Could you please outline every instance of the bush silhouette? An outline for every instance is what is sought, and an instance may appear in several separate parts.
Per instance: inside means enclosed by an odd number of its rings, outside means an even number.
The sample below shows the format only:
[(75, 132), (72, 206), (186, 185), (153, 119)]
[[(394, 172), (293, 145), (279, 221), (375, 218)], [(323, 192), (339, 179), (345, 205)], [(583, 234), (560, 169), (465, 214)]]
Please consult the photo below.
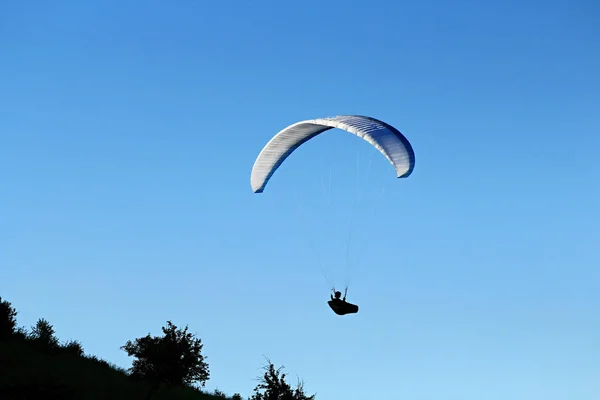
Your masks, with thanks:
[(254, 393), (250, 399), (251, 400), (314, 400), (316, 396), (314, 394), (310, 396), (305, 394), (302, 381), (298, 381), (296, 388), (292, 389), (291, 385), (285, 381), (286, 374), (280, 372), (284, 367), (276, 369), (273, 363), (268, 359), (268, 364), (263, 368), (265, 371), (263, 377), (260, 379), (260, 383), (254, 388)]
[(55, 331), (52, 325), (45, 319), (41, 318), (37, 322), (35, 326), (33, 326), (31, 331), (29, 335), (29, 339), (33, 341), (41, 350), (49, 351), (51, 352), (59, 348), (59, 341), (55, 335)]
[(164, 336), (160, 337), (151, 337), (150, 335), (127, 342), (121, 349), (127, 352), (129, 356), (136, 357), (130, 370), (133, 377), (144, 379), (152, 383), (156, 389), (162, 384), (170, 387), (175, 386), (190, 386), (194, 384), (204, 386), (209, 377), (209, 368), (201, 353), (203, 346), (200, 339), (194, 337), (188, 330), (187, 326), (182, 330), (167, 320), (167, 326), (162, 328)]
[(82, 346), (80, 342), (73, 340), (66, 342), (65, 344), (61, 346), (61, 349), (63, 353), (72, 354), (78, 356), (84, 356), (84, 351)]

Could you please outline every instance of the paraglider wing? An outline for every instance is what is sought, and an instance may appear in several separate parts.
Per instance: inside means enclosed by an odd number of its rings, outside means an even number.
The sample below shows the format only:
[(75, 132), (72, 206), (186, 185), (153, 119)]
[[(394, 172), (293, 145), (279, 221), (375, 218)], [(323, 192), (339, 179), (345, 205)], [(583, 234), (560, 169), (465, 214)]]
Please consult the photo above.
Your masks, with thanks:
[(407, 139), (395, 128), (379, 120), (365, 116), (343, 115), (332, 117), (302, 121), (291, 125), (276, 134), (261, 151), (254, 164), (251, 175), (251, 184), (253, 192), (262, 193), (266, 185), (276, 170), (291, 153), (308, 140), (329, 129), (338, 128), (346, 131), (364, 139), (379, 150), (395, 168), (398, 178), (408, 177), (414, 169), (415, 158), (413, 150)]

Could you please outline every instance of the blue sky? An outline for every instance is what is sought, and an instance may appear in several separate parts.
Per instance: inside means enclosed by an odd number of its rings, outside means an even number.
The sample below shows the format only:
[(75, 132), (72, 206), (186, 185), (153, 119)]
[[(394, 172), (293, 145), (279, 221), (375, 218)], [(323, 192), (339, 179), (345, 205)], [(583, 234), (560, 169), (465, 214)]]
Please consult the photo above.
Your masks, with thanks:
[[(42, 316), (54, 324), (60, 340), (80, 339), (86, 351), (128, 368), (131, 360), (118, 348), (130, 339), (159, 331), (169, 319), (201, 336), (212, 374), (207, 387), (250, 395), (266, 355), (294, 377), (298, 374), (318, 399), (505, 400), (593, 399), (600, 393), (599, 226), (600, 67), (598, 5), (591, 1), (419, 2), (147, 1), (60, 1), (4, 2), (0, 12), (0, 178), (0, 294), (19, 310), (19, 324), (29, 326)], [(249, 175), (255, 157), (272, 135), (295, 121), (338, 114), (366, 114), (393, 124), (407, 136), (416, 152), (416, 167), (410, 179), (396, 180), (392, 168), (365, 142), (341, 131), (330, 131), (301, 147), (278, 171), (262, 195), (251, 193)], [(329, 288), (316, 259), (333, 270), (338, 287), (351, 271), (349, 298), (362, 308), (357, 315), (339, 318), (326, 306)]]

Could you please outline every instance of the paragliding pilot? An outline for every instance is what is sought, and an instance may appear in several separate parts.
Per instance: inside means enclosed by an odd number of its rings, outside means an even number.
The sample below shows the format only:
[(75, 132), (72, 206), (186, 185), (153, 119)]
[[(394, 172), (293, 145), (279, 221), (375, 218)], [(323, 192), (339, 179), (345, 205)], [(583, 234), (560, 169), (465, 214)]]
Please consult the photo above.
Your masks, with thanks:
[[(335, 295), (335, 299), (339, 300), (341, 296), (341, 292), (337, 291), (336, 292), (334, 288), (333, 290)], [(331, 295), (330, 294), (331, 300), (334, 300), (334, 297)], [(346, 299), (346, 296), (344, 296), (343, 301), (347, 300)]]
[(331, 300), (327, 302), (334, 312), (339, 315), (344, 315), (352, 313), (357, 313), (359, 308), (358, 306), (347, 302), (346, 299), (347, 291), (347, 287), (345, 290), (344, 296), (345, 297), (341, 298), (342, 294), (341, 292), (335, 290), (335, 288), (331, 290), (334, 292), (334, 295), (330, 295)]

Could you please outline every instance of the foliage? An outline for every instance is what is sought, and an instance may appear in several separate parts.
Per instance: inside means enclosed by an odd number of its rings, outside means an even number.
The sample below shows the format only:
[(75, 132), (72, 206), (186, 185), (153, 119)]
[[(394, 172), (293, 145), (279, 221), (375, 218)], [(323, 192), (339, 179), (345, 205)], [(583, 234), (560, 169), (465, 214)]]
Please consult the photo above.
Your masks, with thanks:
[(17, 322), (16, 321), (17, 312), (12, 306), (10, 302), (2, 300), (2, 297), (0, 297), (0, 340), (6, 340), (12, 336), (16, 331)]
[(56, 350), (59, 346), (59, 341), (56, 337), (54, 328), (46, 319), (41, 318), (37, 322), (35, 326), (33, 326), (31, 331), (28, 337), (46, 350)]
[(254, 389), (254, 393), (250, 400), (314, 400), (316, 395), (309, 396), (304, 393), (304, 385), (302, 381), (298, 381), (296, 388), (292, 389), (291, 385), (285, 381), (286, 374), (280, 372), (284, 367), (276, 369), (273, 363), (268, 360), (268, 365), (264, 367), (265, 372), (259, 383)]
[(131, 356), (136, 357), (130, 370), (133, 376), (144, 379), (157, 385), (164, 384), (170, 386), (178, 385), (184, 386), (196, 383), (203, 387), (209, 378), (209, 365), (204, 361), (205, 357), (201, 353), (203, 346), (200, 339), (196, 338), (189, 332), (187, 326), (182, 330), (167, 320), (167, 326), (162, 328), (164, 336), (160, 337), (148, 335), (128, 342), (121, 348)]
[(61, 350), (65, 353), (72, 354), (78, 356), (84, 356), (84, 351), (82, 346), (80, 342), (74, 340), (70, 340), (61, 346)]
[[(55, 334), (54, 326), (44, 319), (39, 319), (29, 332), (25, 329), (17, 326), (17, 312), (10, 303), (0, 298), (0, 354), (0, 398), (10, 400), (37, 398), (59, 398), (69, 400), (131, 399), (178, 400), (217, 400), (221, 399), (243, 400), (239, 392), (230, 397), (218, 389), (210, 394), (191, 384), (195, 382), (203, 386), (209, 377), (208, 367), (201, 353), (202, 343), (185, 329), (179, 329), (169, 321), (163, 329), (164, 337), (148, 336), (131, 341), (121, 348), (137, 358), (129, 370), (118, 367), (94, 355), (85, 355), (81, 343), (75, 340), (66, 341), (61, 344)], [(266, 369), (262, 382), (255, 390), (252, 400), (314, 400), (314, 396), (305, 395), (301, 383), (294, 389), (285, 382), (285, 376), (271, 364)], [(147, 382), (152, 377), (163, 380)]]

